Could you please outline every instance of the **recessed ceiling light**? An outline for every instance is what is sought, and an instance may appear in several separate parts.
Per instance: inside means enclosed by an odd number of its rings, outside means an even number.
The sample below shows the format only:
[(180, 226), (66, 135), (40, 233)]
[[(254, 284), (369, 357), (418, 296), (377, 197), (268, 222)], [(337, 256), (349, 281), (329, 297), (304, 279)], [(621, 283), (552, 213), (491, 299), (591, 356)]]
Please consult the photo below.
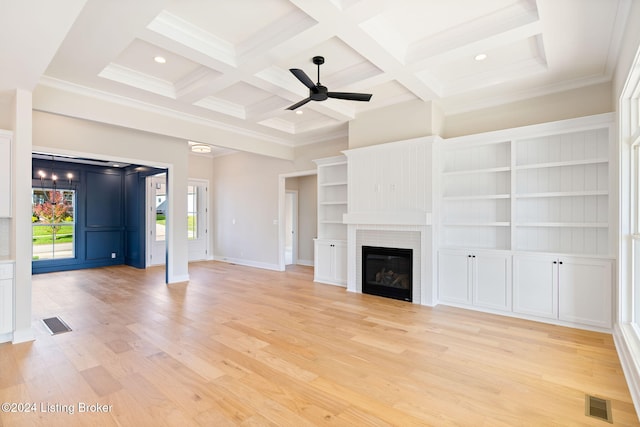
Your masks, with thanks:
[(165, 58), (162, 56), (155, 56), (154, 59), (155, 62), (162, 64), (166, 63), (166, 58)]
[(296, 113), (298, 115), (302, 115), (304, 113), (303, 110), (296, 110), (295, 114)]
[(211, 151), (211, 146), (204, 144), (195, 144), (191, 146), (191, 150), (194, 152), (199, 153), (210, 153)]
[(482, 61), (486, 59), (487, 59), (487, 54), (483, 53), (479, 53), (481, 54), (476, 55), (474, 59), (477, 61)]

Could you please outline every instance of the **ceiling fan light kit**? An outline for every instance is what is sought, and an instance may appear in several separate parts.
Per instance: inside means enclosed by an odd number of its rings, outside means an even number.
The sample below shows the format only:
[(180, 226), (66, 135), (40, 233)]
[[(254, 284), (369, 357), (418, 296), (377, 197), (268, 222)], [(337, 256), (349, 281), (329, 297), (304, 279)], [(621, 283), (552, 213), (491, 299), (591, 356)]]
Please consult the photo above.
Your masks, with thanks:
[(367, 102), (371, 99), (372, 94), (357, 93), (349, 92), (330, 92), (326, 86), (323, 86), (320, 82), (320, 67), (325, 61), (324, 57), (320, 56), (315, 56), (312, 60), (313, 63), (317, 65), (317, 83), (314, 83), (302, 69), (290, 69), (290, 72), (302, 83), (309, 89), (309, 97), (306, 98), (287, 108), (289, 110), (294, 110), (311, 101), (323, 101), (329, 98), (357, 101), (363, 101)]

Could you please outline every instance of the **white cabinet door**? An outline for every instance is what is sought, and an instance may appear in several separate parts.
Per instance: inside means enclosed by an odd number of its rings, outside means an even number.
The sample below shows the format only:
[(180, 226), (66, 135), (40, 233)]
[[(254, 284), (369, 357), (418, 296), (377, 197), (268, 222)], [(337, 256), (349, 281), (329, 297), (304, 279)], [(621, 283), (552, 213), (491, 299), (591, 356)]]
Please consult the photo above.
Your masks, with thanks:
[(448, 251), (440, 251), (438, 255), (438, 296), (440, 301), (465, 304), (471, 303), (471, 292), (470, 269), (471, 267), (470, 256), (468, 252)]
[(320, 282), (325, 282), (331, 280), (333, 276), (333, 251), (330, 242), (325, 240), (315, 239), (314, 262), (314, 280)]
[(314, 256), (314, 281), (342, 286), (346, 285), (347, 270), (346, 255), (346, 242), (339, 240), (334, 240), (316, 239), (314, 247), (315, 251)]
[(334, 250), (334, 280), (336, 284), (345, 285), (346, 287), (347, 279), (347, 247), (346, 242), (340, 241), (336, 241), (333, 248)]
[(558, 265), (555, 257), (539, 255), (514, 255), (513, 260), (514, 275), (513, 298), (513, 312), (548, 318), (557, 318), (558, 296), (557, 269)]
[(561, 258), (559, 262), (559, 301), (558, 316), (561, 320), (601, 327), (610, 328), (612, 323), (612, 270), (611, 261), (585, 258)]
[(511, 310), (511, 267), (510, 256), (503, 254), (495, 254), (479, 252), (475, 252), (472, 256), (473, 270), (473, 301), (474, 305), (488, 308), (507, 311)]
[(2, 198), (0, 201), (0, 218), (11, 217), (12, 191), (11, 190), (11, 177), (12, 173), (11, 162), (11, 140), (7, 135), (0, 134), (0, 197)]

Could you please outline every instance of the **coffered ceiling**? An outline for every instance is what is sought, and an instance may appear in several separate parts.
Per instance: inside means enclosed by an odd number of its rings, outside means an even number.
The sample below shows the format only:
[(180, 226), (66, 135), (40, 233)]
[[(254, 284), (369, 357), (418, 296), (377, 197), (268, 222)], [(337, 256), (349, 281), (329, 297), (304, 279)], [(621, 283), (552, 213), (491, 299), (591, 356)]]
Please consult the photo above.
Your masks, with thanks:
[[(346, 123), (362, 112), (412, 100), (435, 101), (447, 115), (611, 80), (630, 0), (182, 0), (87, 0), (38, 82), (42, 86), (77, 90), (92, 96), (111, 96), (134, 106), (194, 118), (212, 127), (221, 127), (292, 146), (346, 134)], [(370, 103), (331, 99), (321, 102), (308, 102), (298, 114), (285, 108), (309, 95), (309, 91), (288, 70), (301, 67), (315, 83), (317, 70), (311, 59), (318, 54), (326, 57), (319, 80), (332, 91), (373, 93)], [(475, 59), (479, 53), (487, 56), (482, 62)], [(153, 61), (160, 55), (166, 63)]]

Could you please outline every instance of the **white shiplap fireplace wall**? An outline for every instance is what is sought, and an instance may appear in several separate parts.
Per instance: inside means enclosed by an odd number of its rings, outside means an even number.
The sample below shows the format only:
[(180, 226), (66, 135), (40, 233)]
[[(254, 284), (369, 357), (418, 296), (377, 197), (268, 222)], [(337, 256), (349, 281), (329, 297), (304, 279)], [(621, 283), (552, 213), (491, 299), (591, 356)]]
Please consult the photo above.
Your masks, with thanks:
[(439, 137), (424, 137), (354, 149), (344, 152), (348, 159), (348, 213), (344, 215), (344, 222), (348, 225), (347, 248), (347, 291), (362, 293), (362, 246), (371, 246), (413, 249), (413, 303), (433, 306), (437, 302), (434, 275), (434, 242), (432, 226), (433, 198), (433, 146)]

